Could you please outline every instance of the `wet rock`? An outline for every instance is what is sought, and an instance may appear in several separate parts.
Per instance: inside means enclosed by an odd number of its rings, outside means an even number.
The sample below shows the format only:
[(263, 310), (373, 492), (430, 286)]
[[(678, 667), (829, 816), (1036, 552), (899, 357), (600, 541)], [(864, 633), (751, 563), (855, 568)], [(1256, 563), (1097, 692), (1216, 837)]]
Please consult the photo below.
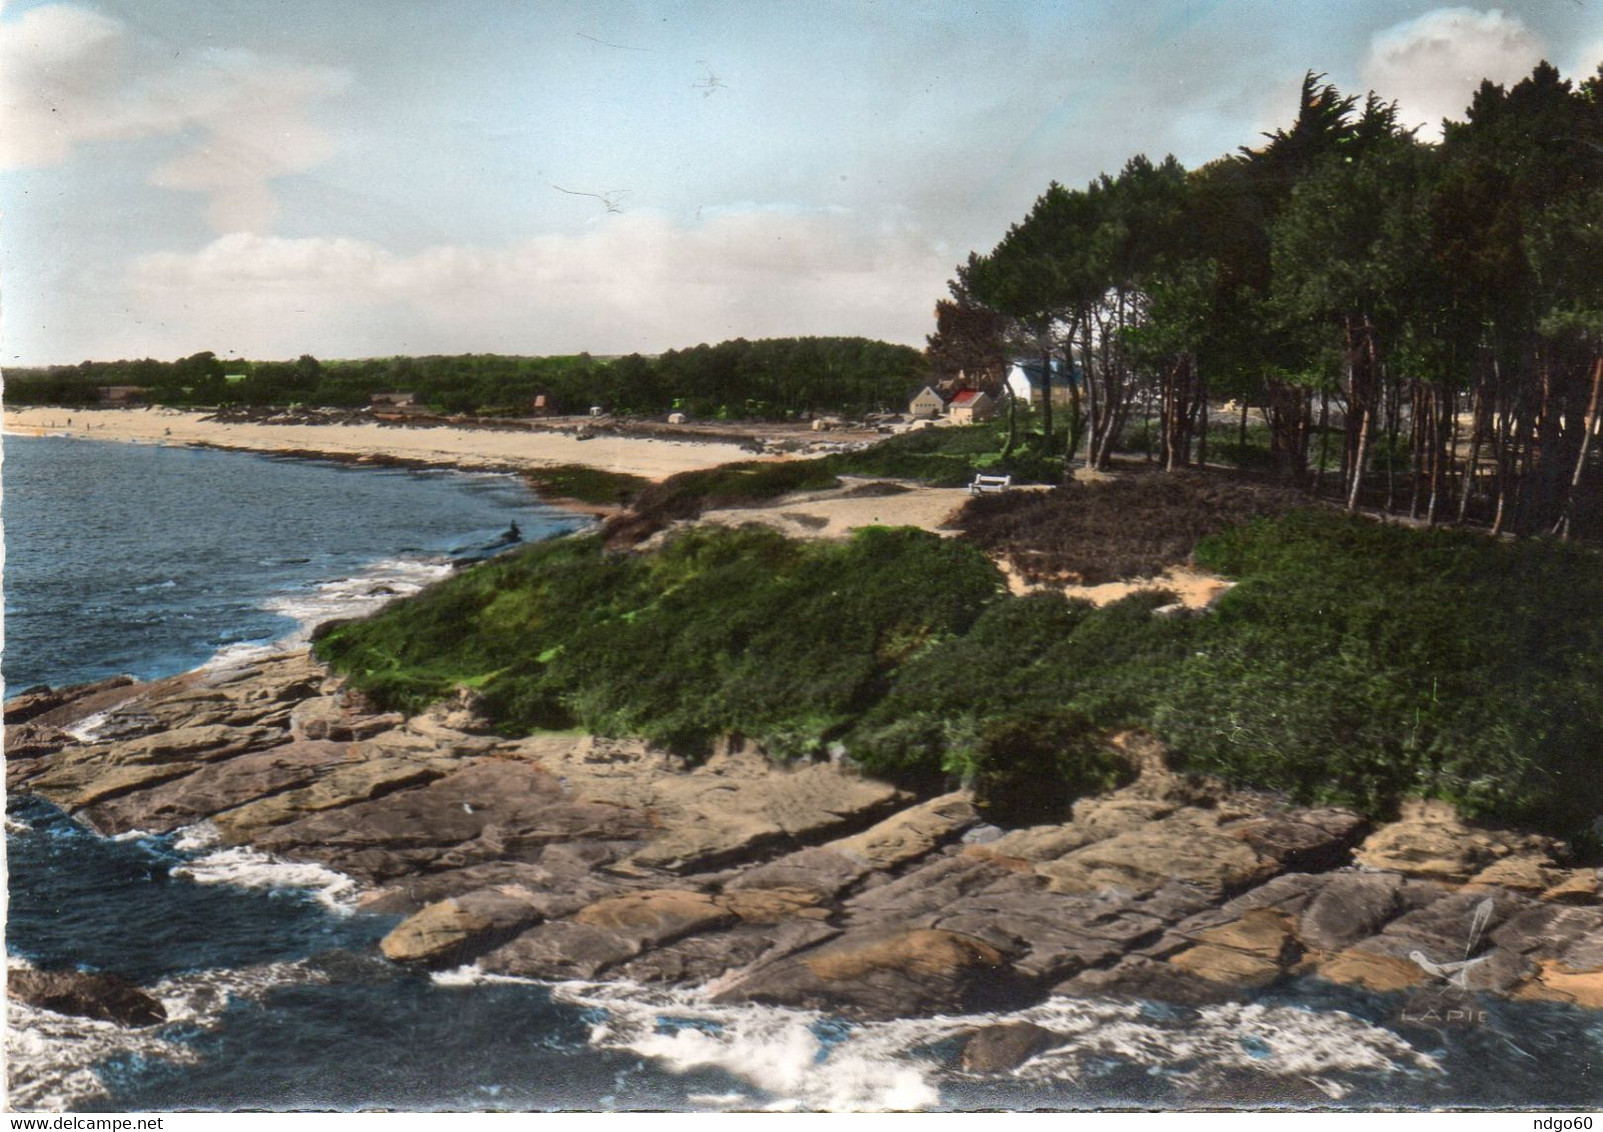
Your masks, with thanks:
[(515, 889), (483, 889), (432, 904), (402, 922), (381, 941), (380, 950), (390, 961), (436, 967), (457, 966), (512, 938), (542, 919), (541, 914)]
[(12, 969), (7, 972), (7, 995), (30, 1005), (62, 1014), (96, 1019), (134, 1027), (153, 1025), (167, 1021), (165, 1009), (159, 1001), (135, 984), (117, 975), (76, 971), (48, 971), (29, 969)]
[(649, 951), (614, 968), (610, 973), (613, 977), (651, 983), (705, 985), (726, 977), (730, 972), (770, 963), (839, 936), (841, 931), (822, 922), (809, 920), (767, 925), (743, 924), (727, 931), (692, 936)]
[(1203, 978), (1171, 963), (1140, 956), (1130, 956), (1106, 968), (1087, 970), (1055, 986), (1052, 992), (1054, 996), (1127, 999), (1168, 1002), (1180, 1005), (1202, 1005), (1227, 1001), (1238, 995), (1241, 988)]
[(829, 943), (768, 965), (737, 979), (716, 996), (716, 1001), (752, 1001), (839, 1012), (859, 1017), (891, 1018), (987, 1008), (1018, 997), (1018, 981), (1000, 951), (974, 938), (932, 929), (866, 929), (847, 933)]
[(1061, 1039), (1054, 1033), (1033, 1023), (1019, 1021), (988, 1026), (973, 1032), (966, 1041), (961, 1057), (962, 1068), (969, 1073), (988, 1074), (1011, 1072), (1040, 1052), (1058, 1043)]
[(537, 925), (480, 958), (479, 965), (490, 972), (546, 979), (591, 979), (639, 954), (643, 948), (642, 942), (635, 936), (592, 925), (563, 920)]

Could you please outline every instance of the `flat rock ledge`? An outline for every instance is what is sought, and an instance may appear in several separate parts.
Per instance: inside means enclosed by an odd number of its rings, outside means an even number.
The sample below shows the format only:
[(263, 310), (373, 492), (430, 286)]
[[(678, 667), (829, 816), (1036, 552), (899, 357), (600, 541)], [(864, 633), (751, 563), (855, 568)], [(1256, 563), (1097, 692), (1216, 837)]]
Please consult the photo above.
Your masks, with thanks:
[[(1139, 775), (1127, 788), (1077, 802), (1061, 823), (1005, 832), (988, 824), (965, 792), (920, 799), (831, 763), (778, 767), (753, 748), (731, 743), (696, 767), (642, 743), (554, 733), (513, 741), (487, 733), (467, 694), (414, 718), (368, 711), (304, 650), (149, 684), (113, 681), (66, 690), (32, 689), (6, 707), (8, 788), (46, 798), (105, 835), (205, 825), (223, 842), (326, 866), (356, 879), (368, 909), (404, 917), (380, 945), (391, 962), (428, 969), (475, 963), (488, 972), (542, 979), (618, 979), (696, 987), (715, 1001), (773, 1003), (880, 1019), (1022, 1006), (1055, 994), (1202, 1003), (1250, 996), (1282, 980), (1307, 977), (1398, 995), (1487, 993), (1603, 1009), (1603, 916), (1597, 869), (1574, 867), (1560, 841), (1471, 825), (1442, 803), (1411, 803), (1397, 821), (1374, 829), (1346, 810), (1304, 808), (1167, 771), (1159, 744), (1136, 733), (1116, 740)], [(975, 1067), (1018, 1063), (1043, 1046), (1044, 1034), (1017, 1026), (976, 1031), (964, 1059)]]

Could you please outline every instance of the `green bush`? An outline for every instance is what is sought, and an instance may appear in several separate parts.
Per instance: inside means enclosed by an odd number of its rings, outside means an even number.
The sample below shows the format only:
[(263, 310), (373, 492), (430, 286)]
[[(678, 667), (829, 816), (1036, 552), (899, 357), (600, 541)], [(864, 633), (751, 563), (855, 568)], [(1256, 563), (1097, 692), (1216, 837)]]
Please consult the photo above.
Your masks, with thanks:
[(477, 567), (364, 621), (338, 626), (318, 642), (318, 651), (379, 703), (413, 711), (462, 682), (482, 689), (489, 711), (511, 732), (576, 724), (600, 733), (640, 735), (694, 753), (720, 733), (737, 732), (765, 739), (778, 754), (795, 755), (816, 751), (883, 694), (896, 670), (948, 638), (962, 634), (1001, 593), (1001, 576), (978, 549), (907, 528), (866, 528), (844, 543), (798, 543), (754, 524), (737, 530), (692, 527), (650, 555), (604, 555), (595, 537), (562, 540)]
[(599, 537), (564, 538), (480, 565), (366, 620), (339, 625), (318, 639), (317, 651), (381, 704), (415, 711), (461, 683), (480, 689), (499, 726), (511, 733), (576, 725), (600, 733), (640, 735), (694, 753), (720, 733), (749, 734), (783, 757), (810, 755), (839, 740), (866, 770), (923, 788), (969, 781), (999, 821), (1060, 819), (1076, 795), (1111, 784), (1118, 769), (1100, 742), (1111, 731), (1144, 726), (1162, 738), (1181, 765), (1310, 802), (1342, 804), (1382, 817), (1407, 795), (1447, 798), (1477, 816), (1574, 834), (1603, 810), (1603, 559), (1577, 547), (1389, 527), (1330, 513), (1293, 512), (1222, 531), (1197, 545), (1197, 562), (1239, 580), (1207, 615), (1154, 616), (1171, 594), (1144, 592), (1100, 609), (1050, 593), (1005, 597), (998, 572), (974, 544), (907, 529), (871, 528), (844, 542), (793, 542), (765, 528), (690, 528), (651, 553), (605, 554)]

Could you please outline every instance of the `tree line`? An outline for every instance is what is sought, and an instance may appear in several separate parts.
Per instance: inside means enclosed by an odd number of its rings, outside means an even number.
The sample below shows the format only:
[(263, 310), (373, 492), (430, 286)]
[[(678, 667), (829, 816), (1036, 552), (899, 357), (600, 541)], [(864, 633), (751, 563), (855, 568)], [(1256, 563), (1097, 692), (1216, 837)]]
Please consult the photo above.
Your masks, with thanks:
[(741, 339), (671, 351), (657, 356), (593, 357), (587, 354), (537, 357), (484, 354), (320, 361), (308, 354), (293, 361), (225, 361), (206, 351), (170, 363), (149, 359), (8, 370), (6, 398), (16, 404), (92, 405), (102, 401), (107, 387), (134, 386), (145, 402), (179, 406), (230, 405), (360, 407), (378, 392), (409, 391), (440, 414), (529, 415), (540, 396), (551, 413), (580, 413), (598, 405), (611, 412), (644, 414), (683, 410), (700, 417), (773, 418), (812, 413), (863, 413), (902, 405), (925, 371), (924, 357), (917, 349), (863, 338), (808, 337), (751, 341)]
[(1063, 462), (1105, 467), (1137, 411), (1156, 416), (1158, 457), (1168, 469), (1208, 461), (1210, 407), (1236, 401), (1243, 437), (1251, 410), (1268, 436), (1268, 459), (1276, 475), (1326, 495), (1434, 522), (1477, 520), (1502, 533), (1603, 530), (1603, 483), (1598, 436), (1603, 373), (1603, 71), (1576, 86), (1544, 62), (1511, 89), (1483, 82), (1461, 122), (1446, 121), (1440, 143), (1426, 143), (1399, 125), (1396, 104), (1343, 94), (1316, 74), (1305, 75), (1295, 124), (1195, 170), (1141, 156), (1077, 191), (1053, 182), (992, 251), (968, 257), (938, 305), (928, 352), (934, 371), (1000, 387), (1011, 358), (1029, 356), (1066, 386), (1065, 424), (1055, 427), (1052, 397), (1042, 399), (1040, 434), (1024, 440)]

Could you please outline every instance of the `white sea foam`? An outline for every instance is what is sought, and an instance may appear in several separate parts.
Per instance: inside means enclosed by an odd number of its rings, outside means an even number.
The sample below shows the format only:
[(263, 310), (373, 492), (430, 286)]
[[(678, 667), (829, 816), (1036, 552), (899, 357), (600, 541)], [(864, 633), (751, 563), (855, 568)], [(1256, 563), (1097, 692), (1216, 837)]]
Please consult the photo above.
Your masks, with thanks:
[(451, 563), (441, 558), (395, 558), (381, 560), (351, 575), (320, 582), (313, 589), (278, 595), (267, 602), (267, 609), (300, 623), (298, 635), (301, 639), (316, 625), (335, 616), (354, 617), (371, 613), (397, 597), (413, 594), (452, 573)]
[[(1019, 1067), (1013, 1077), (1061, 1092), (1102, 1072), (1110, 1061), (1130, 1063), (1170, 1078), (1180, 1096), (1207, 1096), (1224, 1074), (1246, 1072), (1272, 1080), (1299, 1080), (1313, 1086), (1335, 1101), (1348, 1091), (1335, 1077), (1360, 1072), (1442, 1072), (1440, 1064), (1389, 1031), (1343, 1012), (1231, 1003), (1202, 1009), (1181, 1022), (1150, 1015), (1135, 1003), (1059, 998), (1007, 1015), (952, 1016), (845, 1024), (813, 1012), (750, 1004), (713, 1004), (697, 993), (620, 984), (562, 983), (552, 989), (558, 1000), (605, 1012), (592, 1029), (592, 1046), (630, 1050), (674, 1072), (716, 1067), (751, 1085), (765, 1107), (784, 1110), (869, 1111), (917, 1110), (940, 1104), (942, 1080), (976, 1079), (946, 1064), (931, 1048), (988, 1024), (1029, 1021), (1058, 1035), (1060, 1040)], [(719, 1104), (760, 1103), (745, 1097)]]
[[(553, 986), (553, 997), (571, 1004), (605, 1011), (605, 1019), (592, 1027), (591, 1044), (601, 1048), (624, 1049), (652, 1059), (674, 1073), (716, 1067), (750, 1084), (765, 1097), (762, 1106), (775, 1110), (851, 1111), (895, 1111), (927, 1108), (939, 1102), (935, 1064), (909, 1056), (899, 1034), (873, 1032), (869, 1027), (854, 1028), (836, 1044), (822, 1036), (823, 1014), (752, 1004), (712, 1004), (694, 992), (622, 984), (572, 983)], [(743, 1096), (731, 1100), (720, 1098), (720, 1107), (755, 1102)]]
[(310, 890), (318, 902), (339, 914), (351, 914), (360, 889), (352, 878), (321, 865), (310, 863), (281, 861), (247, 846), (214, 850), (173, 869), (172, 874), (200, 884), (224, 884), (247, 889), (300, 888)]
[(471, 963), (451, 969), (431, 972), (430, 981), (437, 986), (448, 987), (465, 987), (494, 984), (538, 985), (536, 980), (519, 977), (486, 972)]
[(1336, 1073), (1412, 1070), (1442, 1072), (1440, 1064), (1393, 1033), (1344, 1012), (1258, 1004), (1230, 1003), (1202, 1008), (1184, 1026), (1166, 1025), (1145, 1015), (1138, 1006), (1083, 999), (1055, 998), (1016, 1015), (1070, 1039), (1036, 1056), (1018, 1070), (1020, 1078), (1074, 1082), (1083, 1078), (1093, 1063), (1113, 1057), (1166, 1070), (1186, 1065), (1171, 1075), (1182, 1086), (1203, 1091), (1219, 1071), (1246, 1070), (1274, 1077), (1310, 1080), (1329, 1095), (1340, 1087), (1314, 1077)]
[(200, 667), (209, 672), (248, 665), (263, 658), (306, 644), (314, 627), (330, 619), (364, 617), (399, 597), (408, 596), (451, 574), (452, 566), (444, 558), (398, 558), (379, 561), (353, 574), (318, 582), (310, 589), (275, 595), (263, 602), (264, 609), (297, 622), (294, 631), (274, 639), (236, 642), (220, 649)]
[[(92, 1067), (109, 1059), (136, 1056), (185, 1064), (197, 1064), (200, 1056), (190, 1047), (162, 1036), (172, 1024), (208, 1028), (216, 1024), (232, 998), (257, 998), (278, 985), (326, 981), (325, 976), (299, 963), (281, 963), (231, 970), (202, 971), (169, 978), (146, 989), (163, 1004), (168, 1020), (166, 1025), (130, 1029), (110, 1022), (59, 1014), (14, 1000), (9, 1002), (5, 1041), (9, 1107), (23, 1111), (60, 1111), (106, 1095), (106, 1088)], [(29, 966), (24, 960), (8, 959), (11, 970)]]

